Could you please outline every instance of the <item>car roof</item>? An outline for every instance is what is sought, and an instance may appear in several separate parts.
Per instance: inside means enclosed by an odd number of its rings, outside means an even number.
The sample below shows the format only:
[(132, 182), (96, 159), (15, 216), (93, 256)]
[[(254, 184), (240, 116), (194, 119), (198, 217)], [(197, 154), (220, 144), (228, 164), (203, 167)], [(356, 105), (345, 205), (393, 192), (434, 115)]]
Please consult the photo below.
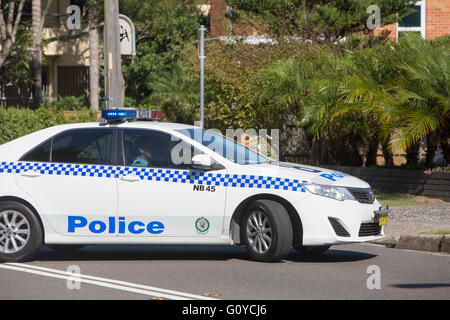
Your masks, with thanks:
[(132, 121), (128, 122), (128, 121), (118, 125), (118, 127), (133, 128), (139, 128), (166, 129), (173, 130), (186, 129), (195, 128), (194, 126), (185, 124), (173, 123), (164, 122), (148, 121)]
[(195, 128), (195, 127), (191, 125), (172, 123), (149, 121), (132, 121), (113, 124), (109, 124), (105, 122), (92, 122), (68, 124), (59, 125), (43, 129), (21, 137), (0, 145), (0, 153), (4, 159), (2, 160), (14, 161), (16, 160), (27, 151), (41, 143), (47, 139), (63, 131), (74, 129), (105, 128), (132, 128), (161, 130), (167, 132), (175, 130), (179, 130)]
[(126, 121), (122, 123), (91, 122), (83, 123), (65, 124), (56, 126), (51, 128), (60, 129), (66, 129), (88, 128), (107, 127), (130, 128), (153, 129), (175, 130), (196, 128), (195, 126), (184, 124), (164, 122), (148, 121)]

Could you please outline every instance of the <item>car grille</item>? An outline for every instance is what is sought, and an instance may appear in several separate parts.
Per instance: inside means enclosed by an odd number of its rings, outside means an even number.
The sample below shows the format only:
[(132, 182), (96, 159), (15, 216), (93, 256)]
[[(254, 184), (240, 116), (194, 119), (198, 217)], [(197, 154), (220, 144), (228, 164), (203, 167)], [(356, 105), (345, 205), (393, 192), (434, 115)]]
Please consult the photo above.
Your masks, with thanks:
[(376, 222), (374, 223), (362, 223), (360, 227), (359, 234), (360, 237), (369, 236), (373, 236), (378, 235), (381, 233), (382, 227)]
[(348, 188), (348, 189), (353, 196), (358, 202), (362, 203), (371, 204), (375, 201), (375, 197), (371, 189), (356, 189)]
[(350, 237), (350, 235), (347, 231), (336, 218), (328, 217), (329, 220), (335, 232), (338, 236), (345, 237)]

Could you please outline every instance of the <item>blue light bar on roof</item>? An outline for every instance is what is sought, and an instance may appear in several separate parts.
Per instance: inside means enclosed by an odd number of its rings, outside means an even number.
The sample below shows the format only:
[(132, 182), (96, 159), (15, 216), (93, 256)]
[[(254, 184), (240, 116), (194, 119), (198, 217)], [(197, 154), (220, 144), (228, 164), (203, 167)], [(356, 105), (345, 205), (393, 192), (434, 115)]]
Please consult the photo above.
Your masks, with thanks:
[(106, 120), (121, 120), (132, 119), (136, 119), (136, 109), (130, 109), (112, 109), (102, 110), (102, 117)]
[(122, 108), (120, 109), (112, 109), (102, 110), (102, 118), (110, 122), (122, 121), (134, 119), (145, 120), (159, 120), (162, 116), (162, 110), (137, 110), (133, 108)]

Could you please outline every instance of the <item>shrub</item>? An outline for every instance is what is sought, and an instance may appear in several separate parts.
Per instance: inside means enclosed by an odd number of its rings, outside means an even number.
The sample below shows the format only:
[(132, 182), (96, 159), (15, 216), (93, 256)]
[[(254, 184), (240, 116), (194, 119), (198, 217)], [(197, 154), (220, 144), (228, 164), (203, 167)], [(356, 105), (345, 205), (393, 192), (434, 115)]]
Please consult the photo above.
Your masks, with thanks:
[(57, 125), (71, 123), (97, 121), (97, 114), (90, 109), (80, 110), (75, 111), (59, 110), (53, 107), (49, 108), (42, 107), (36, 110), (24, 109), (12, 108), (0, 108), (0, 144), (2, 144), (20, 137), (45, 128)]

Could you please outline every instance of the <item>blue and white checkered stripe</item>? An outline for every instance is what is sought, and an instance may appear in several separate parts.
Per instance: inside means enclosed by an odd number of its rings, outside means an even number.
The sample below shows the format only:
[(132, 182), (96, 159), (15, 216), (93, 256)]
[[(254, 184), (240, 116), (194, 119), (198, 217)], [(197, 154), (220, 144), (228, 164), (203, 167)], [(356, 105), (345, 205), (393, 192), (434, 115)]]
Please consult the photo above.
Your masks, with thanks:
[(116, 178), (130, 174), (134, 174), (144, 180), (166, 182), (195, 184), (211, 186), (220, 186), (242, 188), (273, 189), (306, 192), (301, 183), (308, 182), (292, 179), (266, 176), (227, 174), (204, 172), (197, 172), (185, 170), (146, 168), (97, 165), (53, 163), (21, 162), (0, 162), (0, 173), (22, 173), (32, 170), (47, 175), (78, 176), (87, 177), (110, 178)]

